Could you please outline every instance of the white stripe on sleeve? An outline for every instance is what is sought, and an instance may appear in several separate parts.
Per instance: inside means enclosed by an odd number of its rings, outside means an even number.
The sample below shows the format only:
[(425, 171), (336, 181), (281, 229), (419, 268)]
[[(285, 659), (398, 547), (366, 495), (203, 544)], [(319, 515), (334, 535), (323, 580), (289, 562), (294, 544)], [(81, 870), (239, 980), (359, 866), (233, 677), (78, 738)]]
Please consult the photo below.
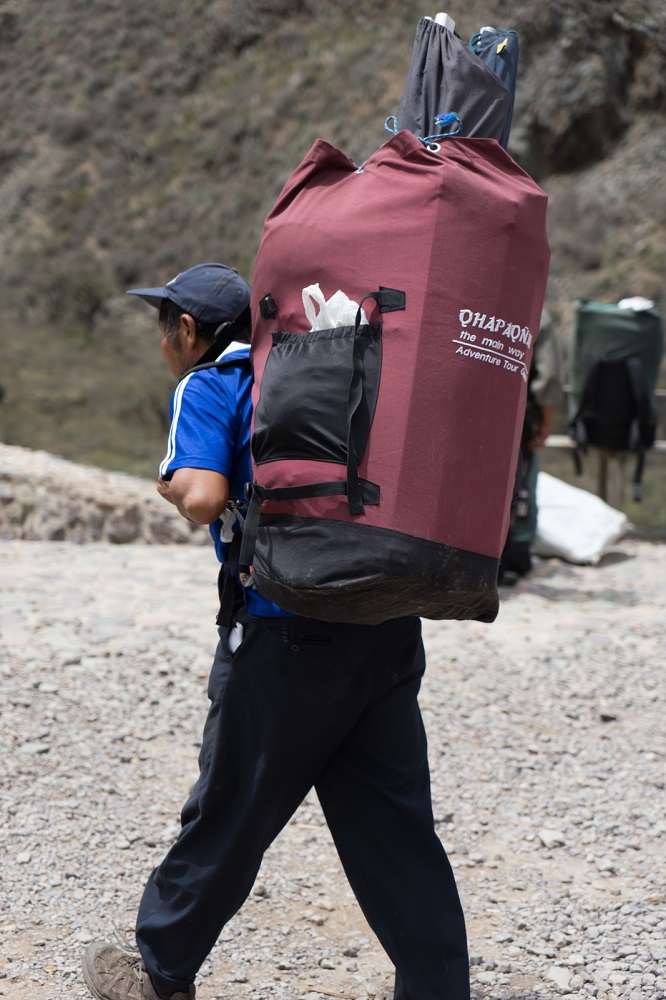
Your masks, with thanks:
[(189, 375), (179, 383), (175, 391), (174, 396), (173, 415), (169, 432), (167, 453), (160, 465), (159, 470), (160, 476), (164, 476), (168, 470), (169, 465), (174, 459), (176, 452), (176, 436), (177, 426), (181, 408), (181, 404), (183, 392), (191, 376)]

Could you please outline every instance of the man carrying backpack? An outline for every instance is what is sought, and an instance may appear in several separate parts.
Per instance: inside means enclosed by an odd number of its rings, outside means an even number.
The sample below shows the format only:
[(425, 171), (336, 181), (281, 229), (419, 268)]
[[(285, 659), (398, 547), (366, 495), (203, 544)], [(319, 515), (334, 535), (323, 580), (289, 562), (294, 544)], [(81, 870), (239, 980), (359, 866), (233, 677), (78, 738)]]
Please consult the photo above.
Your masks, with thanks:
[[(83, 967), (86, 984), (97, 1000), (156, 1000), (160, 997), (194, 998), (194, 979), (225, 925), (248, 897), (266, 850), (314, 785), (346, 873), (366, 917), (396, 967), (395, 1000), (469, 1000), (469, 972), (464, 919), (452, 870), (434, 828), (425, 735), (417, 698), (425, 663), (419, 618), (401, 618), (373, 626), (322, 623), (294, 616), (269, 603), (253, 588), (232, 580), (231, 591), (239, 600), (223, 599), (218, 646), (209, 681), (210, 706), (199, 757), (200, 775), (181, 814), (181, 834), (146, 884), (136, 922), (137, 955), (109, 943), (92, 944), (85, 953)], [(187, 518), (209, 525), (225, 576), (233, 570), (236, 515), (228, 509), (250, 479), (251, 372), (249, 365), (249, 286), (236, 271), (221, 264), (201, 264), (185, 271), (163, 287), (132, 291), (158, 309), (164, 358), (180, 381), (174, 394), (167, 455), (161, 465), (157, 490)]]

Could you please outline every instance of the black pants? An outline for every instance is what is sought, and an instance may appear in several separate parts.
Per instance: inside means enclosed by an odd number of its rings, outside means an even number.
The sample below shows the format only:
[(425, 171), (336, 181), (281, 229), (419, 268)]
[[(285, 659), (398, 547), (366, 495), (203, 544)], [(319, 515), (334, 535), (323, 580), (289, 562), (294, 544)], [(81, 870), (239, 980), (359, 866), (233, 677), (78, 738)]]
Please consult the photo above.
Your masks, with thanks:
[(227, 650), (227, 632), (223, 628), (209, 683), (210, 708), (200, 754), (200, 776), (182, 812), (182, 833), (145, 887), (137, 921), (137, 944), (158, 991), (165, 995), (188, 988), (226, 923), (238, 911), (251, 890), (265, 851), (314, 785), (347, 876), (366, 917), (396, 968), (395, 1000), (468, 1000), (469, 974), (464, 919), (450, 863), (434, 830), (426, 740), (417, 698), (425, 663), (419, 618), (406, 618), (371, 627), (321, 623), (299, 618), (249, 620), (242, 644), (233, 657)]

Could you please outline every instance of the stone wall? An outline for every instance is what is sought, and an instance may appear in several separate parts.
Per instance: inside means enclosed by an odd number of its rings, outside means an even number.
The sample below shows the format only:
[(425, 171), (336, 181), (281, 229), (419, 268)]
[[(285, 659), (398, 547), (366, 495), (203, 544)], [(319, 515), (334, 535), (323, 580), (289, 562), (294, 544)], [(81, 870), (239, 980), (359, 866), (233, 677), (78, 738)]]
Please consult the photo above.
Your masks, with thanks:
[(94, 542), (163, 544), (206, 543), (210, 537), (207, 528), (189, 522), (157, 494), (155, 481), (77, 464), (44, 452), (0, 444), (0, 539), (49, 540), (65, 540), (80, 543)]

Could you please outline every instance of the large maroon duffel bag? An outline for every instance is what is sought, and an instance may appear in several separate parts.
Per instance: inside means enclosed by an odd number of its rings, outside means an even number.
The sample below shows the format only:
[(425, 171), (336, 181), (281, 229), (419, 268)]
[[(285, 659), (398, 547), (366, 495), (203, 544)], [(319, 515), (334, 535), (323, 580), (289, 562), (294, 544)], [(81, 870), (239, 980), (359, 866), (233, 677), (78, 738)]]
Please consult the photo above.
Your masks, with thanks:
[[(326, 141), (318, 140), (288, 181), (266, 221), (254, 271), (252, 353), (254, 369), (253, 475), (240, 562), (250, 564), (259, 592), (287, 610), (316, 619), (372, 624), (403, 615), (493, 621), (498, 611), (497, 569), (507, 530), (526, 395), (527, 376), (543, 304), (549, 257), (545, 220), (546, 196), (493, 139), (447, 138), (434, 150), (405, 130), (393, 137), (360, 167)], [(311, 332), (303, 308), (302, 289), (317, 282), (328, 299), (339, 288), (363, 308), (368, 321)]]

